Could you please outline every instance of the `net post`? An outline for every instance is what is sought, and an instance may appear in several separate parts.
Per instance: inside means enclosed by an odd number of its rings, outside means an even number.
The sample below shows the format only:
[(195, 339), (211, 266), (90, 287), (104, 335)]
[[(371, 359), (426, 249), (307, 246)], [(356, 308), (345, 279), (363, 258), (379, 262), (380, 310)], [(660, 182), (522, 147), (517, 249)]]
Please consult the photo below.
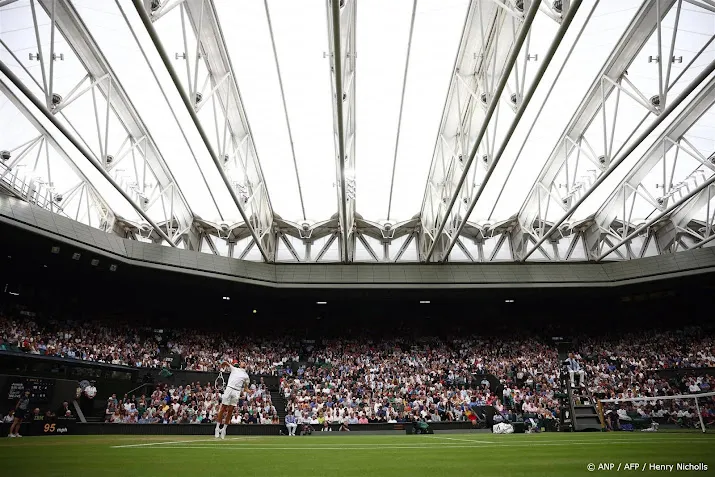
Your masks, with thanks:
[(698, 401), (698, 397), (696, 395), (695, 399), (696, 409), (698, 414), (699, 420), (701, 427), (702, 432), (705, 433), (706, 429), (703, 420)]

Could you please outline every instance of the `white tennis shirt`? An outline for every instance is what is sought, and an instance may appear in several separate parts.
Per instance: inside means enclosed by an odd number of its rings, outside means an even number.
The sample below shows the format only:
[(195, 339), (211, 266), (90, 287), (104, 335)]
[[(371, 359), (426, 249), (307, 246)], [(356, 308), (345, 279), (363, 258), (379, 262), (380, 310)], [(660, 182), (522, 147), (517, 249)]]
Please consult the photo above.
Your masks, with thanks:
[(244, 369), (236, 367), (229, 365), (230, 371), (230, 375), (227, 383), (227, 387), (237, 390), (241, 391), (243, 388), (245, 383), (248, 383), (249, 377), (247, 373)]

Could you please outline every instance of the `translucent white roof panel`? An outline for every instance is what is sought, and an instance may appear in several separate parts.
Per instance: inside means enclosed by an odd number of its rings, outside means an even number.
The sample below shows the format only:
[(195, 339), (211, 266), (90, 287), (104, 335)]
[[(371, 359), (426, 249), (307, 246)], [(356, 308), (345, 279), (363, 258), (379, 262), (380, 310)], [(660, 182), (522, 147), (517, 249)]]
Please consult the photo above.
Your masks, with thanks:
[[(715, 34), (715, 15), (705, 15), (692, 11), (681, 11), (679, 20), (680, 24), (674, 45), (672, 36), (678, 10), (674, 8), (665, 16), (660, 40), (664, 49), (674, 48), (674, 57), (680, 50), (684, 63), (672, 62), (670, 72), (665, 64), (661, 72), (666, 106), (681, 94), (708, 62), (714, 59), (715, 47), (713, 46), (685, 71), (684, 68)], [(623, 162), (589, 197), (582, 205), (574, 216), (574, 220), (580, 220), (592, 214), (606, 200), (632, 167), (636, 165), (645, 151), (687, 105), (689, 101), (685, 101), (644, 141)], [(625, 94), (621, 94), (614, 136), (614, 155), (638, 137), (653, 120), (654, 114), (647, 115), (646, 110), (632, 98)], [(642, 51), (637, 55), (628, 69), (628, 77), (632, 84), (648, 98), (654, 95), (659, 95), (659, 78), (658, 63), (651, 61), (652, 51), (658, 51), (658, 34), (657, 29), (648, 40)], [(587, 135), (592, 141), (603, 140), (603, 121), (594, 121)], [(713, 151), (708, 144), (713, 138), (711, 129), (709, 139), (707, 130), (704, 137), (697, 137), (698, 145), (702, 146), (706, 156)], [(685, 172), (680, 169), (681, 180), (694, 171)], [(613, 100), (609, 100), (607, 110), (614, 111)], [(612, 127), (614, 119), (606, 119), (607, 126)], [(680, 167), (687, 168), (686, 161), (680, 161)], [(697, 125), (708, 125), (707, 121), (700, 120)], [(694, 97), (699, 89), (689, 96)], [(647, 117), (640, 127), (636, 127)], [(664, 85), (667, 79), (669, 86)]]
[[(332, 106), (330, 88), (329, 61), (322, 54), (328, 50), (327, 21), (323, 2), (295, 2), (271, 1), (269, 6), (279, 63), (283, 81), (301, 188), (307, 219), (313, 222), (328, 217), (337, 212), (337, 203), (331, 199), (337, 194), (333, 184), (335, 180), (335, 153), (332, 130)], [(273, 119), (276, 126), (285, 127), (282, 112)], [(292, 158), (286, 155), (285, 159), (290, 161), (285, 167), (286, 171), (292, 171)], [(299, 215), (286, 215), (286, 219), (297, 220)], [(274, 189), (282, 188), (283, 184), (277, 184)], [(293, 198), (294, 203), (298, 198), (297, 193)], [(284, 214), (277, 208), (278, 214)], [(250, 119), (253, 126), (253, 115)]]
[[(244, 103), (272, 202), (274, 211), (287, 220), (299, 220), (302, 216), (298, 188), (285, 119), (266, 13), (263, 2), (247, 0), (222, 0), (215, 3)], [(271, 13), (277, 23), (273, 29), (281, 39), (285, 39), (285, 30), (278, 27), (285, 22), (283, 13), (278, 13), (279, 8), (272, 8)], [(317, 29), (324, 43), (328, 41), (323, 14), (312, 25), (313, 32)], [(332, 155), (325, 158), (325, 166), (334, 169)], [(311, 55), (321, 59), (322, 48), (318, 47)], [(322, 72), (324, 77), (328, 76), (327, 66)], [(285, 47), (285, 40), (279, 45)], [(331, 95), (327, 91), (328, 101)], [(303, 55), (311, 53), (303, 51)]]
[[(332, 92), (330, 17), (335, 0), (165, 0), (146, 2), (161, 48), (156, 45), (131, 1), (55, 0), (79, 15), (80, 33), (52, 29), (48, 0), (0, 2), (0, 59), (89, 153), (90, 161), (5, 77), (0, 75), (0, 181), (5, 189), (29, 183), (51, 201), (49, 208), (92, 225), (101, 223), (102, 214), (111, 214), (141, 227), (139, 208), (164, 227), (201, 228), (214, 239), (202, 242), (201, 251), (255, 260), (263, 258), (252, 236), (275, 233), (278, 223), (301, 260), (340, 261), (340, 229), (334, 219), (338, 211), (336, 160), (336, 101)], [(516, 0), (347, 0), (338, 4), (341, 30), (354, 23), (356, 43), (348, 61), (354, 60), (355, 96), (347, 98), (355, 112), (356, 211), (363, 219), (354, 231), (356, 261), (396, 260), (401, 247), (410, 241), (399, 261), (417, 261), (427, 241), (413, 239), (430, 225), (414, 221), (390, 239), (391, 229), (359, 229), (410, 220), (420, 214), (426, 193), (449, 234), (461, 219), (512, 124), (516, 125), (467, 223), (466, 236), (452, 249), (451, 261), (512, 260), (522, 251), (500, 235), (516, 216), (526, 229), (533, 223), (528, 212), (547, 205), (537, 216), (549, 225), (569, 212), (568, 222), (588, 220), (605, 206), (643, 160), (644, 155), (706, 84), (702, 84), (644, 138), (639, 137), (715, 58), (715, 15), (709, 1), (670, 1), (660, 28), (647, 36), (641, 34), (654, 28), (653, 11), (631, 37), (624, 36), (641, 11), (649, 12), (653, 2), (584, 0), (538, 84), (533, 82), (562, 23), (559, 2), (542, 2), (520, 51), (511, 51), (526, 14)], [(642, 223), (712, 177), (715, 146), (715, 115), (710, 108), (644, 176), (629, 212), (602, 226), (617, 228), (619, 220)], [(478, 67), (481, 58), (505, 58), (518, 53), (518, 75), (512, 70), (468, 176), (468, 190), (454, 190), (482, 121), (501, 68)], [(543, 244), (528, 260), (580, 260), (587, 257), (582, 237)], [(614, 90), (598, 100), (595, 114), (583, 120), (576, 115), (595, 81), (616, 83)], [(627, 48), (613, 78), (596, 78), (623, 39), (644, 46), (638, 51)], [(95, 75), (77, 42), (96, 43), (111, 73)], [(186, 203), (187, 224), (168, 220), (169, 196)], [(520, 83), (536, 86), (532, 100), (516, 124)], [(125, 91), (130, 113), (107, 104), (106, 87)], [(197, 12), (217, 18), (218, 27), (207, 36)], [(282, 238), (275, 255), (278, 261), (297, 260)], [(682, 215), (684, 220), (706, 222), (709, 208)], [(91, 162), (101, 166), (130, 200), (125, 199)], [(569, 123), (578, 123), (578, 134), (560, 141)], [(544, 229), (527, 229), (528, 250)], [(446, 157), (441, 170), (429, 176), (435, 156)], [(569, 140), (570, 148), (564, 160), (551, 154)], [(449, 145), (434, 152), (442, 129)], [(644, 256), (652, 254), (651, 244), (639, 238)], [(187, 91), (197, 122), (181, 99)], [(153, 166), (145, 146), (150, 141), (157, 158)], [(587, 196), (574, 213), (568, 204)], [(167, 69), (158, 50), (164, 50), (171, 68)], [(226, 99), (217, 95), (226, 80)], [(216, 67), (234, 73), (218, 77)], [(447, 215), (445, 209), (452, 199), (457, 203)], [(251, 224), (244, 224), (237, 201)], [(355, 7), (355, 18), (343, 14)]]
[(409, 0), (386, 2), (378, 0), (361, 1), (357, 8), (357, 37), (356, 120), (357, 124), (356, 155), (357, 209), (363, 216), (382, 219), (387, 218), (388, 201), (403, 80), (413, 2)]
[(422, 203), (426, 183), (440, 122), (469, 3), (464, 0), (423, 0), (418, 2), (410, 64), (407, 80), (402, 128), (396, 168), (392, 210), (393, 220), (405, 220), (417, 214)]
[[(219, 221), (219, 211), (228, 221), (241, 219), (208, 153), (190, 119), (177, 90), (167, 73), (131, 5), (123, 1), (122, 6), (133, 30), (137, 33), (139, 44), (134, 40), (130, 28), (123, 19), (120, 11), (114, 2), (104, 2), (98, 4), (89, 0), (80, 0), (74, 3), (88, 28), (115, 72), (147, 127), (195, 214), (207, 220)], [(203, 182), (200, 171), (206, 175), (208, 186)], [(160, 82), (155, 81), (152, 68), (157, 74)], [(144, 59), (142, 50), (147, 53), (148, 61)], [(216, 197), (217, 208), (211, 195)]]
[[(549, 98), (543, 86), (532, 101), (531, 109), (540, 108), (544, 101), (547, 102), (530, 135), (525, 135), (533, 120), (521, 124), (508, 147), (503, 160), (498, 166), (494, 174), (492, 183), (486, 188), (484, 196), (472, 213), (470, 220), (476, 222), (487, 220), (503, 220), (517, 213), (527, 197), (530, 188), (524, 184), (533, 184), (573, 114), (639, 6), (640, 0), (630, 0), (616, 4), (609, 2), (599, 2), (579, 41), (575, 46)], [(564, 41), (552, 63), (551, 73), (555, 79), (554, 69), (559, 69), (563, 65), (569, 50), (575, 39), (576, 30), (569, 33), (570, 44)], [(584, 16), (592, 8), (591, 2), (584, 2), (579, 15)], [(543, 55), (548, 45), (543, 45), (539, 53)], [(526, 139), (521, 156), (516, 155)], [(503, 185), (504, 189), (498, 202), (495, 202)], [(576, 24), (575, 29), (581, 26)]]

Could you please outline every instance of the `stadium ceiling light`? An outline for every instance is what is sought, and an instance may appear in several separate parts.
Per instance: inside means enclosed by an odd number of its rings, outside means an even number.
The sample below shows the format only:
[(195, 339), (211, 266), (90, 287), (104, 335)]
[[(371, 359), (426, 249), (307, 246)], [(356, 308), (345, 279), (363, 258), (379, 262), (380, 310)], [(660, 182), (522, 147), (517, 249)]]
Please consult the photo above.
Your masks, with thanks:
[(60, 247), (58, 246), (54, 246), (51, 248), (51, 252), (54, 254), (59, 254), (60, 252)]
[(99, 262), (99, 260), (97, 259), (92, 259), (91, 261), (91, 265), (94, 266), (98, 266)]
[(328, 303), (325, 301), (319, 301), (317, 302), (316, 303), (316, 304), (321, 305), (325, 305)]
[(225, 296), (222, 297), (223, 300), (228, 300), (226, 301), (230, 300), (230, 297), (226, 296)]
[(505, 303), (514, 303), (514, 300), (512, 299), (507, 299), (506, 298)]
[(81, 256), (81, 254), (76, 252), (74, 254), (73, 252), (72, 259), (75, 260), (79, 260)]
[(422, 300), (421, 299), (420, 304), (429, 304), (432, 302), (428, 300)]

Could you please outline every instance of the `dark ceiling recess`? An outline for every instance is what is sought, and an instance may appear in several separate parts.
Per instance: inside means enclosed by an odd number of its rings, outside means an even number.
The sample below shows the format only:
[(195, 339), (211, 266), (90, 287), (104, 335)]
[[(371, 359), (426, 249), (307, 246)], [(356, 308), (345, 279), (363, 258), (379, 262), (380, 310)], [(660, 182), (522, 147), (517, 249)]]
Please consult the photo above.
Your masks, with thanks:
[(0, 277), (2, 284), (13, 283), (27, 292), (20, 297), (45, 296), (59, 303), (67, 297), (108, 310), (113, 308), (132, 310), (162, 310), (166, 312), (200, 314), (204, 316), (244, 312), (253, 319), (274, 315), (325, 319), (351, 317), (356, 320), (379, 316), (392, 319), (416, 317), (448, 317), (473, 323), (486, 322), (518, 315), (547, 316), (557, 319), (592, 314), (605, 317), (611, 308), (679, 301), (689, 310), (699, 307), (712, 310), (715, 303), (715, 277), (713, 273), (643, 284), (604, 289), (600, 288), (572, 288), (415, 289), (279, 289), (117, 263), (105, 256), (99, 256), (43, 236), (0, 224)]

